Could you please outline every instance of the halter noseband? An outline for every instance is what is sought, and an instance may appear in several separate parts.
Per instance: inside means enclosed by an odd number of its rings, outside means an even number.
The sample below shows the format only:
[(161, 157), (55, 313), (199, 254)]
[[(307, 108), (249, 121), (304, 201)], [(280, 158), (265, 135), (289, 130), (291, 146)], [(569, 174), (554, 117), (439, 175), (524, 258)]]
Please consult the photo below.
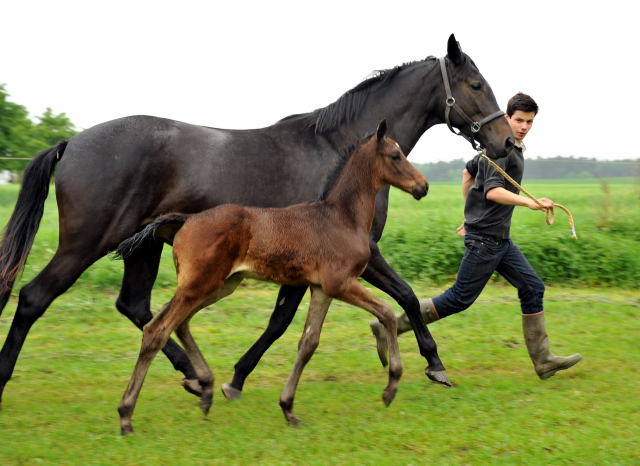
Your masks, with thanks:
[[(450, 131), (467, 139), (475, 150), (480, 150), (480, 146), (476, 145), (475, 134), (481, 130), (482, 126), (497, 118), (502, 116), (505, 114), (503, 111), (499, 110), (485, 117), (479, 121), (475, 121), (469, 117), (457, 103), (452, 94), (444, 58), (438, 58), (446, 94), (445, 120)], [(450, 113), (453, 108), (470, 126), (470, 129), (473, 136), (470, 137), (460, 131), (456, 131), (452, 126), (450, 120)]]

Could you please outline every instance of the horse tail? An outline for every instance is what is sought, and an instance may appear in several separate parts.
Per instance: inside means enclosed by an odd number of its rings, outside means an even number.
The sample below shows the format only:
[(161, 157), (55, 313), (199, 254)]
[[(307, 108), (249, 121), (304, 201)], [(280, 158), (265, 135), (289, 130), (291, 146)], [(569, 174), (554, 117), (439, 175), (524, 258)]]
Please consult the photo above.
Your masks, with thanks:
[(6, 227), (0, 248), (0, 313), (8, 301), (13, 285), (29, 254), (43, 214), (45, 200), (48, 195), (50, 182), (54, 169), (64, 152), (68, 141), (63, 141), (41, 152), (30, 162), (25, 170), (22, 184), (13, 213)]
[(151, 238), (154, 239), (159, 239), (172, 245), (175, 235), (187, 219), (189, 215), (180, 213), (171, 213), (159, 217), (135, 234), (119, 244), (115, 252), (115, 258), (122, 259), (129, 257), (139, 246)]

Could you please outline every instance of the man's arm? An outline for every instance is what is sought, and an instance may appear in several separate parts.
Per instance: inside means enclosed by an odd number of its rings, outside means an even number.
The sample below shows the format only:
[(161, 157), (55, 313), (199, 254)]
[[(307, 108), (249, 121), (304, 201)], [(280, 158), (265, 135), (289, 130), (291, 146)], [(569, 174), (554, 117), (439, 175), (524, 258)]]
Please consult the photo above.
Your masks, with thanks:
[[(463, 198), (466, 202), (466, 200), (468, 193), (471, 188), (475, 183), (475, 177), (473, 177), (469, 171), (465, 168), (462, 175), (462, 192)], [(462, 223), (456, 230), (458, 236), (465, 237), (466, 233), (464, 226), (464, 218)]]
[(501, 187), (496, 187), (489, 190), (486, 195), (487, 199), (494, 202), (505, 205), (524, 206), (534, 210), (542, 210), (553, 207), (553, 201), (547, 198), (539, 198), (538, 201), (542, 203), (543, 207), (529, 198), (521, 196)]
[(475, 183), (475, 177), (472, 176), (469, 171), (465, 168), (463, 171), (462, 178), (462, 191), (463, 199), (466, 201), (467, 196), (469, 191), (471, 188)]

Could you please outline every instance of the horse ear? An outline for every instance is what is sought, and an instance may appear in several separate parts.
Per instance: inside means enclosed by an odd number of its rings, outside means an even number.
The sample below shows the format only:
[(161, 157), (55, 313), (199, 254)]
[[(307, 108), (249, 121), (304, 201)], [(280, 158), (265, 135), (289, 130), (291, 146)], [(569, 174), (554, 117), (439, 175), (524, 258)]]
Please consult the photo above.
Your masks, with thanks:
[(379, 124), (377, 130), (377, 139), (380, 143), (384, 137), (386, 133), (387, 129), (387, 124), (386, 119), (383, 119)]
[(464, 58), (463, 53), (459, 44), (456, 40), (454, 34), (451, 34), (448, 40), (447, 52), (447, 56), (455, 65), (459, 65), (463, 62)]

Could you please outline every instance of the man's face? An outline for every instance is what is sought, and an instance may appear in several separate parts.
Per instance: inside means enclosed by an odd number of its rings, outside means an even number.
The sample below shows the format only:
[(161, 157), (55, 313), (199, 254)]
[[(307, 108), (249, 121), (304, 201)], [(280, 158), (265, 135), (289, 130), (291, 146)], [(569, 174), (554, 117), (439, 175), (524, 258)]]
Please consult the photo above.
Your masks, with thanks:
[(516, 110), (510, 118), (509, 115), (505, 115), (515, 137), (518, 141), (522, 141), (528, 133), (532, 126), (536, 113), (534, 112), (525, 112), (520, 110)]

